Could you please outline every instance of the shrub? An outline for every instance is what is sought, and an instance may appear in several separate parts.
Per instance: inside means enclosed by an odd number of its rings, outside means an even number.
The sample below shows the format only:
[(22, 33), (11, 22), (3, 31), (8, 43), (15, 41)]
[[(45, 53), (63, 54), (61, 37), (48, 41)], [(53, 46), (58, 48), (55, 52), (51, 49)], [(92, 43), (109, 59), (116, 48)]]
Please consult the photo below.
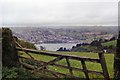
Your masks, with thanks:
[(6, 67), (3, 67), (2, 74), (2, 79), (4, 80), (5, 79), (18, 78), (34, 78), (34, 77), (30, 71), (24, 68), (20, 67), (21, 68), (14, 67), (10, 68)]
[(19, 61), (18, 59), (18, 55), (17, 52), (15, 48), (15, 44), (13, 39), (12, 32), (9, 28), (2, 28), (2, 65), (5, 66), (9, 67), (8, 66), (10, 67), (17, 66)]
[(2, 79), (9, 78), (17, 78), (18, 77), (17, 68), (13, 67), (13, 68), (4, 67), (6, 68), (3, 68), (2, 73)]
[(18, 39), (17, 41), (22, 47), (32, 49), (36, 49), (36, 48), (33, 43), (28, 42), (23, 40)]

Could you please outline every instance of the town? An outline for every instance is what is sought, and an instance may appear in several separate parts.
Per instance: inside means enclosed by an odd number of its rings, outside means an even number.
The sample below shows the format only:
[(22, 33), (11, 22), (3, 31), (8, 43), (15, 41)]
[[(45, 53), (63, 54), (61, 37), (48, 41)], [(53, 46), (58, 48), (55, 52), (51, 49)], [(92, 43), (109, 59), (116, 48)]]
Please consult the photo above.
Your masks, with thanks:
[(21, 39), (37, 44), (48, 43), (81, 43), (85, 42), (90, 43), (95, 40), (104, 39), (108, 40), (112, 38), (113, 36), (117, 36), (115, 32), (111, 33), (106, 31), (103, 31), (99, 29), (99, 31), (97, 30), (90, 30), (89, 28), (83, 29), (67, 29), (61, 28), (57, 29), (49, 28), (41, 28), (33, 27), (35, 28), (30, 27), (32, 28), (26, 28), (28, 27), (25, 28), (21, 27), (23, 28), (16, 27), (18, 28), (13, 27), (15, 28), (12, 28), (13, 32), (14, 35)]

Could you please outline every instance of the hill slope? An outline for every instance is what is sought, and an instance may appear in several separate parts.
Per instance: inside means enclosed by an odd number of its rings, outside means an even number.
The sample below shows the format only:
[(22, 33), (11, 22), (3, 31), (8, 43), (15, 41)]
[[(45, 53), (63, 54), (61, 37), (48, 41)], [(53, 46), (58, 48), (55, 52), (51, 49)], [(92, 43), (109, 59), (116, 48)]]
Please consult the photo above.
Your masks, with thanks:
[(111, 41), (107, 42), (101, 44), (104, 46), (114, 46), (115, 47), (117, 43), (117, 40), (112, 40), (114, 41)]

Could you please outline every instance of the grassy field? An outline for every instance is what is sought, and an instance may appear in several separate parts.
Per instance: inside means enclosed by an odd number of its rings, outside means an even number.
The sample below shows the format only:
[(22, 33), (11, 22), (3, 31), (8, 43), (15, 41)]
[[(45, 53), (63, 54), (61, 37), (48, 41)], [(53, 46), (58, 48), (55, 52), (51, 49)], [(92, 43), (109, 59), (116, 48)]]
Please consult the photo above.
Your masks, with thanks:
[(112, 46), (110, 45), (115, 46), (116, 46), (117, 42), (117, 40), (112, 41), (103, 43), (101, 44), (104, 46)]
[[(107, 63), (107, 66), (110, 78), (113, 78), (113, 71), (114, 73), (113, 68), (113, 63), (114, 55), (112, 54), (105, 54), (105, 58)], [(81, 52), (59, 52), (59, 54), (63, 54), (74, 55), (81, 56), (85, 57), (98, 58), (98, 55), (95, 53)], [(87, 69), (92, 70), (98, 71), (102, 71), (100, 64), (97, 63), (87, 62), (86, 61)], [(36, 58), (34, 59), (46, 61), (47, 62), (55, 58), (56, 57), (45, 56), (31, 53), (30, 54)], [(55, 67), (53, 66), (49, 66), (49, 69), (57, 71), (62, 73), (66, 73), (69, 74), (69, 70), (64, 68)], [(80, 61), (72, 60), (70, 60), (71, 65), (74, 67), (82, 68)], [(78, 76), (82, 78), (84, 78), (85, 77), (83, 72), (73, 70), (73, 74), (76, 76)], [(104, 76), (90, 74), (89, 73), (91, 79), (92, 78), (100, 78)], [(60, 61), (59, 60), (58, 64), (67, 65), (65, 59), (64, 59)], [(21, 56), (29, 57), (23, 52), (19, 52), (22, 53), (24, 54)]]

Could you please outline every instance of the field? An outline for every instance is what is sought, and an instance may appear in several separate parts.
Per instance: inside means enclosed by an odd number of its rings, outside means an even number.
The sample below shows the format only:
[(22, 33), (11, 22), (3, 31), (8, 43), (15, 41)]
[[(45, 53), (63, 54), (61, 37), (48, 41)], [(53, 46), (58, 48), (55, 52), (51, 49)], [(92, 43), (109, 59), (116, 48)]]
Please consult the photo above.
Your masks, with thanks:
[[(113, 71), (114, 73), (113, 68), (113, 63), (114, 55), (112, 54), (105, 54), (105, 58), (107, 63), (107, 66), (110, 78), (113, 78)], [(74, 55), (81, 56), (85, 57), (98, 58), (98, 55), (95, 53), (81, 52), (58, 52), (61, 54), (65, 54)], [(86, 61), (87, 69), (92, 70), (98, 71), (102, 71), (101, 66), (101, 65), (97, 63), (87, 62)], [(33, 57), (34, 55), (34, 58), (38, 60), (42, 60), (47, 62), (55, 58), (56, 57), (53, 57), (41, 55), (30, 53)], [(69, 74), (69, 70), (64, 68), (61, 68), (53, 66), (49, 66), (49, 69), (54, 70), (58, 72), (66, 73)], [(72, 60), (70, 60), (70, 62), (73, 68), (74, 67), (82, 68), (80, 61)], [(76, 76), (78, 76), (82, 78), (84, 78), (85, 77), (83, 72), (73, 70), (73, 74)], [(90, 76), (90, 78), (100, 78), (104, 76), (98, 75), (89, 74)], [(63, 60), (59, 61), (58, 64), (66, 65), (66, 62), (64, 58)], [(23, 52), (19, 52), (24, 54), (21, 55), (27, 57), (29, 57)]]
[(111, 41), (107, 42), (101, 44), (104, 46), (112, 46), (110, 45), (115, 46), (116, 46), (117, 42), (117, 40), (113, 40), (115, 41)]

